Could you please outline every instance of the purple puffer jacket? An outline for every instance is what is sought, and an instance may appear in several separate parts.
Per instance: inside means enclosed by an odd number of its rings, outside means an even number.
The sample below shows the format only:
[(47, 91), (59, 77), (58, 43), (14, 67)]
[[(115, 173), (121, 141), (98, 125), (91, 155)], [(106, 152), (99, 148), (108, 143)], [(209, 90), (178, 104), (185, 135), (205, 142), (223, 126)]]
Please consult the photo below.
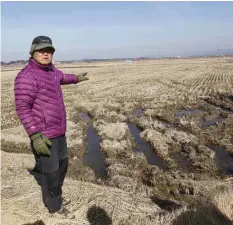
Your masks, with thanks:
[(45, 68), (39, 65), (34, 59), (30, 58), (29, 60), (29, 64), (24, 67), (17, 75), (14, 82), (15, 103), (16, 107), (16, 112), (26, 131), (29, 136), (37, 132), (40, 132), (44, 135), (49, 138), (53, 138), (62, 135), (66, 134), (66, 111), (63, 99), (63, 93), (62, 95), (61, 85), (68, 84), (73, 84), (78, 83), (77, 75), (71, 74), (64, 74), (61, 70), (56, 69), (54, 65), (49, 66)]

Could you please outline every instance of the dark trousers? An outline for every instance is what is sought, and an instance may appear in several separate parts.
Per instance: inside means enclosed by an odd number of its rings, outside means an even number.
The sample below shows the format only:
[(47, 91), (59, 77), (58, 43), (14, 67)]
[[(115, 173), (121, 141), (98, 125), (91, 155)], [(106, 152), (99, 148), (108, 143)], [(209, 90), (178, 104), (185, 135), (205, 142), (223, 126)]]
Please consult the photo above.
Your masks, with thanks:
[(66, 135), (54, 138), (50, 139), (52, 145), (50, 148), (50, 156), (42, 156), (37, 154), (31, 142), (32, 151), (34, 155), (36, 163), (36, 170), (39, 171), (41, 190), (42, 188), (42, 195), (43, 201), (45, 205), (48, 209), (50, 213), (54, 213), (60, 209), (62, 205), (62, 188), (65, 177), (67, 172), (68, 166), (68, 159), (67, 148)]

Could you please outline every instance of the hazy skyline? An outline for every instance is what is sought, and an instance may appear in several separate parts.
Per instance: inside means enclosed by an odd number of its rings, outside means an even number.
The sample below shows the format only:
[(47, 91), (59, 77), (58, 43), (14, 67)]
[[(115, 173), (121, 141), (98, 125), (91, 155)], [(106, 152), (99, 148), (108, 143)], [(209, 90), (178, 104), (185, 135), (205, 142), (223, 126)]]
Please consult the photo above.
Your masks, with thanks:
[(204, 54), (209, 51), (215, 51), (217, 46), (221, 49), (233, 49), (233, 2), (1, 2), (1, 33), (1, 61), (8, 61), (20, 59), (24, 60), (28, 59), (31, 42), (34, 37), (40, 35), (45, 35), (51, 37), (56, 50), (54, 57), (55, 60), (76, 60), (86, 58), (103, 58), (157, 56), (171, 56), (199, 54)]

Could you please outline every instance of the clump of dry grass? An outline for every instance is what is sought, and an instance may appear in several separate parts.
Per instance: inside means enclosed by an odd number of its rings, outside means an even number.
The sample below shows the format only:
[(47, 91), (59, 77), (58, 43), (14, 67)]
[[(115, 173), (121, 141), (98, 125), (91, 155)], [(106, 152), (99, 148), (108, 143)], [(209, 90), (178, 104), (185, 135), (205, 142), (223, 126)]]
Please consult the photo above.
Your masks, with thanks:
[(196, 146), (198, 143), (197, 137), (193, 136), (195, 135), (189, 134), (183, 131), (179, 131), (172, 129), (167, 129), (165, 133), (165, 134), (169, 139), (173, 140), (173, 141), (178, 143), (181, 144), (189, 143), (191, 145)]
[(118, 141), (126, 138), (128, 128), (126, 124), (124, 123), (107, 123), (100, 121), (94, 123), (94, 127), (97, 129), (100, 136), (106, 139), (114, 140), (118, 140)]
[(108, 158), (117, 157), (119, 154), (119, 156), (123, 154), (130, 154), (131, 144), (132, 143), (128, 140), (119, 140), (121, 141), (113, 140), (103, 139), (101, 143), (101, 149), (107, 154)]
[(233, 220), (233, 196), (232, 191), (233, 191), (232, 189), (223, 192), (219, 194), (214, 196), (212, 201), (217, 207), (220, 211), (232, 220)]
[(148, 117), (143, 116), (138, 119), (134, 119), (133, 123), (134, 121), (137, 125), (139, 127), (144, 130), (146, 129), (150, 129), (153, 128), (153, 122), (154, 120), (148, 118)]
[(161, 133), (155, 130), (150, 129), (146, 129), (142, 132), (141, 132), (140, 136), (146, 140), (150, 142), (153, 147), (158, 155), (165, 159), (167, 156), (169, 152), (171, 140), (169, 139)]
[(127, 125), (124, 123), (106, 123), (105, 121), (99, 120), (93, 123), (94, 127), (97, 131), (101, 138), (101, 142), (100, 145), (102, 150), (107, 156), (107, 160), (110, 165), (112, 163), (118, 159), (117, 161), (121, 161), (123, 162), (129, 158), (131, 153), (130, 151), (131, 149), (131, 141), (127, 138), (129, 133)]

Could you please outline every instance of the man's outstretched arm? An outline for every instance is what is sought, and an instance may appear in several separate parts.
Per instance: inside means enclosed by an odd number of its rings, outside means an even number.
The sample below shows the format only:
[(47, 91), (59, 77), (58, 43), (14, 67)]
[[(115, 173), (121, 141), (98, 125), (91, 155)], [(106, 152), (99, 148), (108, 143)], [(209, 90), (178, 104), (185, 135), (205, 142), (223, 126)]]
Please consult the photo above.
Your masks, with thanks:
[(68, 74), (61, 72), (61, 82), (60, 80), (61, 85), (70, 84), (74, 84), (78, 83), (82, 81), (89, 80), (89, 78), (84, 76), (88, 75), (87, 74), (87, 72), (81, 73), (77, 75), (75, 74)]

